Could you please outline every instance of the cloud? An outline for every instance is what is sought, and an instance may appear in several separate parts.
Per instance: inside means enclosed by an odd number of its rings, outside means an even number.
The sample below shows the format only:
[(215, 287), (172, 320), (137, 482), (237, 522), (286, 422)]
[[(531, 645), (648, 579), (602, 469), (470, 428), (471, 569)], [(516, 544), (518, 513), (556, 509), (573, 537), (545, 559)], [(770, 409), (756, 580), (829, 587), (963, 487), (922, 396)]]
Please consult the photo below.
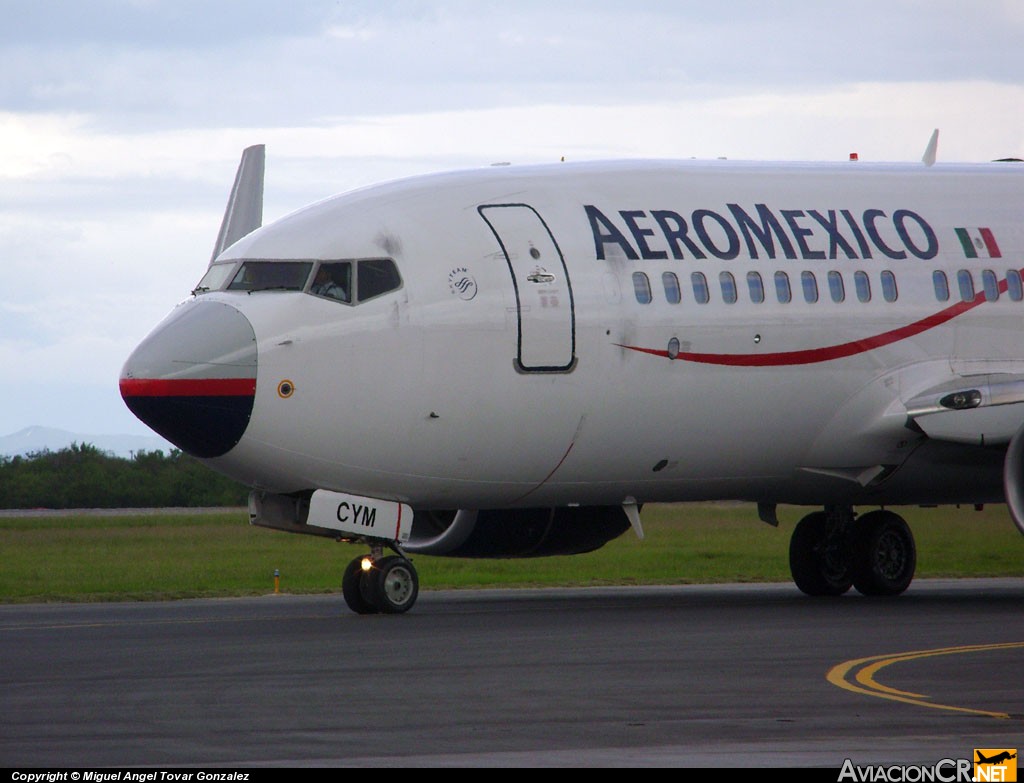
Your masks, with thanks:
[(672, 101), (803, 90), (867, 82), (987, 81), (1012, 84), (1020, 81), (1017, 48), (1024, 24), (1013, 3), (885, 2), (812, 4), (791, 2), (674, 3), (528, 2), (252, 3), (108, 2), (80, 3), (21, 3), (0, 44), (0, 67), (6, 73), (32, 73), (32, 78), (0, 82), (0, 106), (16, 111), (86, 113), (109, 130), (320, 125), (322, 118), (563, 103), (594, 105)]

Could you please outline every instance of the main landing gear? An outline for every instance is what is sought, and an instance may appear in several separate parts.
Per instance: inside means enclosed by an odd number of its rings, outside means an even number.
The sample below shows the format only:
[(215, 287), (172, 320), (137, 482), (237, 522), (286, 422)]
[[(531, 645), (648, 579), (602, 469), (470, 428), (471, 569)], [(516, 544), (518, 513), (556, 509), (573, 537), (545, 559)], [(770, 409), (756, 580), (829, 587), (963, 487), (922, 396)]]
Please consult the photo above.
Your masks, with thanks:
[(827, 507), (824, 511), (811, 513), (803, 518), (795, 529), (790, 542), (790, 568), (796, 586), (807, 595), (818, 596), (840, 595), (853, 586), (862, 594), (870, 596), (891, 596), (901, 594), (912, 581), (916, 565), (916, 549), (912, 533), (906, 523), (899, 515), (887, 510), (870, 511), (856, 520), (852, 507)]
[(413, 606), (418, 596), (418, 574), (412, 563), (395, 545), (391, 544), (397, 555), (383, 556), (383, 545), (373, 542), (370, 554), (358, 557), (351, 561), (345, 569), (342, 582), (343, 596), (350, 609), (359, 614), (370, 614), (374, 613), (397, 614), (406, 612)]

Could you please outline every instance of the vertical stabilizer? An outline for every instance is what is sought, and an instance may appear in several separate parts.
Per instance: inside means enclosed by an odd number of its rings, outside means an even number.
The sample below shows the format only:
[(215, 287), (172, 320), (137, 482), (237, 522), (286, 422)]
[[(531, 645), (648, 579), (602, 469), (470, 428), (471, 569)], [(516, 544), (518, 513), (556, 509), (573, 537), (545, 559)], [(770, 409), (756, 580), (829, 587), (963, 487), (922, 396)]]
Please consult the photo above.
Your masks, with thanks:
[(211, 265), (224, 249), (262, 225), (265, 158), (265, 145), (255, 145), (244, 149), (211, 258)]
[(936, 160), (939, 129), (935, 129), (929, 141), (921, 161), (928, 167), (932, 167)]

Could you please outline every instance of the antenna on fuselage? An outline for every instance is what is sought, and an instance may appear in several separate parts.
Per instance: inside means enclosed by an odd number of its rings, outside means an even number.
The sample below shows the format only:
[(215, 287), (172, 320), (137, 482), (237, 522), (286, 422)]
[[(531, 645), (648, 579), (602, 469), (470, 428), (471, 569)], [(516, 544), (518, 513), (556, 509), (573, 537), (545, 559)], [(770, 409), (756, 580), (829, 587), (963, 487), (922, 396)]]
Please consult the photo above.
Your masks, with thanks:
[(923, 156), (922, 157), (922, 161), (927, 167), (931, 167), (936, 161), (937, 148), (939, 129), (935, 129), (929, 141)]
[(226, 248), (262, 225), (265, 160), (265, 145), (248, 146), (243, 152), (227, 204), (210, 262), (211, 264)]

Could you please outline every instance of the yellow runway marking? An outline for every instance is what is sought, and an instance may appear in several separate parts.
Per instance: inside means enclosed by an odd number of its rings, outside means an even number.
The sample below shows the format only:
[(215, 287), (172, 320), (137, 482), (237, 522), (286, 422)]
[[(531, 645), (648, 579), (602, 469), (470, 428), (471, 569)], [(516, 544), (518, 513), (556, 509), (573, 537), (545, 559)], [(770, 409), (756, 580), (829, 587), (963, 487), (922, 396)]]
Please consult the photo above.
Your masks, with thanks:
[(1008, 720), (1015, 717), (1007, 713), (982, 710), (928, 702), (929, 696), (899, 690), (876, 682), (875, 677), (881, 669), (896, 663), (937, 656), (972, 653), (1020, 648), (1024, 648), (1024, 642), (988, 645), (970, 645), (869, 657), (848, 661), (834, 666), (826, 676), (827, 680), (838, 687), (856, 693), (908, 703), (931, 708)]

